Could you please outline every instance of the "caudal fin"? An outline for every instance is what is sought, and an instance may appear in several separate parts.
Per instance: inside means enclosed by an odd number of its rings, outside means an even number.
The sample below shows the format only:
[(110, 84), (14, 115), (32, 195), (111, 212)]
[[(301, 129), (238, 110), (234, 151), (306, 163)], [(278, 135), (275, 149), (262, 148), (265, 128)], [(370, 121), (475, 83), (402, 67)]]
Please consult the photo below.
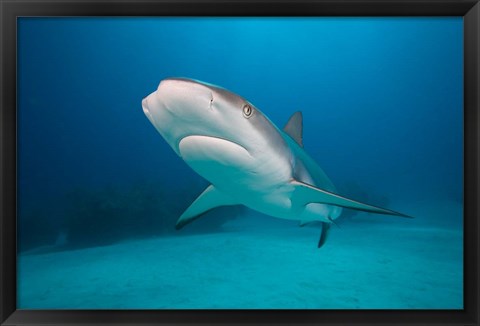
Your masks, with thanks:
[(328, 223), (322, 222), (322, 228), (318, 244), (318, 248), (322, 247), (326, 241), (327, 240), (328, 232), (330, 228), (330, 224)]

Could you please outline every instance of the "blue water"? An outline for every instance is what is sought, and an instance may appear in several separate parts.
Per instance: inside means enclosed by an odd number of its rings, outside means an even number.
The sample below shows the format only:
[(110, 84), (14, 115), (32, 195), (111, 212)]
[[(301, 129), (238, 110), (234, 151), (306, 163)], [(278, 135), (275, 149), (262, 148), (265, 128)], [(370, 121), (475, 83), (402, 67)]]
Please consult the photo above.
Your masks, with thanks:
[[(258, 308), (459, 309), (463, 307), (462, 217), (463, 183), (463, 24), (462, 18), (411, 18), (20, 18), (18, 38), (18, 217), (19, 229), (18, 308), (35, 308)], [(161, 80), (172, 76), (193, 78), (222, 86), (246, 98), (281, 128), (295, 110), (304, 112), (304, 147), (344, 195), (414, 216), (413, 220), (345, 211), (322, 249), (316, 249), (320, 229), (316, 226), (299, 228), (295, 222), (277, 220), (241, 207), (217, 209), (178, 232), (173, 228), (178, 217), (208, 184), (178, 157), (149, 122), (142, 111), (141, 100), (156, 89)]]

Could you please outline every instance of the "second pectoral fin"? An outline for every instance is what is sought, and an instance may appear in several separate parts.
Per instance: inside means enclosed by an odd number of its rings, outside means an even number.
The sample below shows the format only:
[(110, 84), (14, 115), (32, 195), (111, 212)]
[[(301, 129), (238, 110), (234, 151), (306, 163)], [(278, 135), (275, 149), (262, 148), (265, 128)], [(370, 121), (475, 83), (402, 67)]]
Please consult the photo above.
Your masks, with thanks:
[(352, 209), (374, 213), (399, 216), (410, 218), (412, 217), (401, 213), (386, 209), (363, 203), (323, 190), (299, 181), (294, 180), (290, 183), (295, 187), (291, 198), (293, 206), (304, 206), (310, 203), (318, 203), (339, 206)]

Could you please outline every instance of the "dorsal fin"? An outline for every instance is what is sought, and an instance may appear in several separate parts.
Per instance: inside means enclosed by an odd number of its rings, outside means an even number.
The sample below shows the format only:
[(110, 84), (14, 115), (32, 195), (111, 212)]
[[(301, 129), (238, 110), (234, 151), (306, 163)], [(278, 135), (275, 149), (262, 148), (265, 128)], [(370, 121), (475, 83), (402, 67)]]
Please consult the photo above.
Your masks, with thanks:
[(292, 115), (283, 129), (285, 133), (286, 133), (293, 139), (302, 147), (303, 147), (303, 118), (302, 113), (301, 111), (297, 111)]

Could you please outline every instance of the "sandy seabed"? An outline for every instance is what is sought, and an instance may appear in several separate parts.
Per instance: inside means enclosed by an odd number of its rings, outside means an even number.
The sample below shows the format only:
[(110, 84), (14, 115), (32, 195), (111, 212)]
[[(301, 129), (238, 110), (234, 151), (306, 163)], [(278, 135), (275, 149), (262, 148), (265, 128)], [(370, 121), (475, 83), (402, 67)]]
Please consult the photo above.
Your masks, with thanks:
[[(193, 308), (244, 309), (463, 309), (463, 243), (462, 228), (420, 219), (391, 222), (388, 218), (362, 214), (331, 229), (327, 243), (320, 250), (316, 247), (320, 231), (318, 227), (297, 227), (294, 222), (277, 220), (253, 214), (229, 222), (218, 233), (172, 236), (128, 241), (108, 246), (65, 251), (33, 252), (20, 255), (18, 262), (18, 308), (30, 309), (189, 309)], [(450, 204), (445, 207), (421, 207), (416, 210), (439, 214), (461, 215), (461, 206)]]

